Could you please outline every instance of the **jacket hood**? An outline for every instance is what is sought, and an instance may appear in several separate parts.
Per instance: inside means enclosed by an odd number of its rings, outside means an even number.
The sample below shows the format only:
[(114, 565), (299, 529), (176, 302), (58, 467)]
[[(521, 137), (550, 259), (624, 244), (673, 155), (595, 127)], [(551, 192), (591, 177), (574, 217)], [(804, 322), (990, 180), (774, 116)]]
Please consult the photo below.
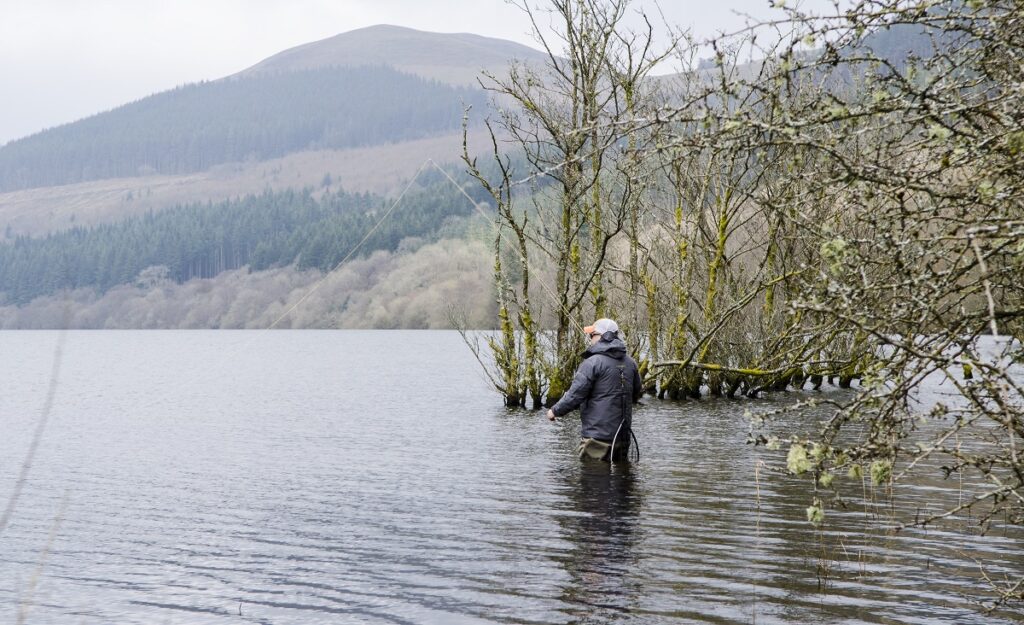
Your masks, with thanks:
[(596, 354), (602, 354), (617, 359), (623, 359), (626, 355), (626, 347), (623, 341), (619, 338), (615, 338), (607, 341), (603, 336), (601, 340), (587, 348), (583, 355), (584, 359)]

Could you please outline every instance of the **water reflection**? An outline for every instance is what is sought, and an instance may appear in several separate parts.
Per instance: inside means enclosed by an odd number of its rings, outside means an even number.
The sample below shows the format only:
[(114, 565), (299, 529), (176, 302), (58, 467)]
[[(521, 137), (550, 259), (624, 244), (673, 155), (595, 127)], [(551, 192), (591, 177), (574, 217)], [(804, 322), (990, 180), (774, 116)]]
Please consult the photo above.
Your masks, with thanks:
[(634, 550), (639, 538), (638, 522), (642, 498), (636, 484), (635, 468), (628, 463), (609, 464), (595, 461), (582, 461), (577, 471), (571, 471), (565, 475), (565, 490), (573, 513), (564, 516), (560, 522), (572, 547), (562, 562), (569, 578), (561, 596), (570, 623), (601, 623), (617, 621), (637, 603), (641, 589), (629, 572), (636, 567), (637, 557)]

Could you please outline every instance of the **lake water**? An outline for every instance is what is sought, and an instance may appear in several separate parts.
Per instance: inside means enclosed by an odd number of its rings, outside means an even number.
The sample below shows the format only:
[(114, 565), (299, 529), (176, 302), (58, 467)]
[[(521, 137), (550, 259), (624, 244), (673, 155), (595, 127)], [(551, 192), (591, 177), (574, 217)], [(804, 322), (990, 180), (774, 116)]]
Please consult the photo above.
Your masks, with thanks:
[[(1000, 529), (985, 536), (952, 527), (890, 534), (878, 527), (887, 509), (900, 514), (960, 496), (955, 481), (901, 485), (895, 505), (832, 511), (822, 532), (806, 523), (810, 481), (778, 473), (785, 454), (747, 446), (745, 408), (760, 409), (796, 399), (796, 392), (759, 400), (669, 403), (647, 398), (634, 419), (642, 455), (640, 462), (623, 467), (580, 463), (570, 452), (579, 434), (576, 414), (552, 424), (539, 413), (504, 410), (456, 333), (405, 331), (78, 331), (65, 334), (52, 411), (10, 524), (0, 536), (0, 622), (55, 623), (643, 623), (1012, 623), (1024, 618), (1019, 610), (985, 615), (970, 604), (985, 586), (974, 559), (983, 559), (994, 573), (1024, 574), (1024, 533)], [(59, 332), (0, 332), (0, 507), (7, 503), (46, 399)], [(813, 430), (814, 414), (789, 426)]]

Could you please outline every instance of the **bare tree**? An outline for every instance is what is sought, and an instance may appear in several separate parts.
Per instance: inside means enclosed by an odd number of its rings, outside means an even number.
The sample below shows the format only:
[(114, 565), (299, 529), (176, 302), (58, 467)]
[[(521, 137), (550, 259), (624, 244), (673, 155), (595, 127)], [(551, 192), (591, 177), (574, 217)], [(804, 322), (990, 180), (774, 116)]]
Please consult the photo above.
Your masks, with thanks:
[[(772, 69), (753, 79), (736, 81), (727, 88), (751, 95), (753, 107), (720, 113), (756, 154), (788, 151), (795, 166), (780, 169), (782, 193), (762, 194), (758, 201), (797, 241), (797, 270), (785, 285), (788, 311), (799, 318), (813, 352), (848, 362), (836, 372), (842, 382), (858, 376), (863, 382), (850, 401), (840, 402), (822, 431), (790, 441), (790, 470), (812, 473), (841, 500), (843, 481), (835, 476), (869, 474), (876, 483), (892, 485), (924, 470), (961, 478), (974, 487), (961, 503), (910, 519), (896, 519), (897, 526), (924, 525), (970, 513), (983, 530), (994, 524), (1024, 524), (1024, 466), (1019, 443), (1024, 433), (1024, 389), (1021, 384), (1024, 227), (1024, 22), (1019, 1), (941, 2), (918, 0), (863, 0), (823, 18), (788, 10), (785, 19), (768, 25), (776, 33), (784, 23), (786, 35), (777, 48), (765, 51)], [(1024, 599), (1024, 578), (992, 583), (1000, 602)], [(920, 401), (924, 384), (941, 384), (948, 396), (939, 404)], [(769, 441), (771, 420), (758, 419), (754, 440)], [(817, 500), (810, 515), (819, 522), (826, 503)], [(909, 49), (891, 49), (908, 38), (919, 43)]]

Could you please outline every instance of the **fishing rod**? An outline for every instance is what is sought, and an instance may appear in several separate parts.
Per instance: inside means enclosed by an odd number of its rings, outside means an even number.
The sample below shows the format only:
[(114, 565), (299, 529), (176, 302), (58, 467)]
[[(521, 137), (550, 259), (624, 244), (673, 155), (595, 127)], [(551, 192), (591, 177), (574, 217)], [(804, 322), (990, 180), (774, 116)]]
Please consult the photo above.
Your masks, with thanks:
[(377, 230), (392, 213), (416, 181), (426, 166), (433, 159), (428, 159), (422, 163), (408, 183), (390, 207), (356, 245), (332, 268), (319, 279), (310, 290), (306, 293), (288, 309), (264, 329), (269, 330), (273, 328), (296, 309), (324, 283), (329, 275), (333, 273), (354, 256), (355, 254)]
[[(496, 220), (485, 212), (481, 207), (451, 175), (429, 156), (419, 167), (396, 199), (358, 243), (336, 264), (328, 271), (296, 302), (263, 330), (269, 330), (274, 328), (323, 285), (329, 275), (336, 271), (353, 257), (394, 211), (428, 165), (433, 166), (469, 201), (473, 208), (497, 229), (498, 225)], [(568, 309), (561, 304), (553, 289), (541, 276), (533, 276), (534, 280), (541, 285), (552, 302), (581, 333), (585, 327), (573, 317)], [(549, 169), (510, 183), (510, 187), (523, 184), (541, 175), (547, 175)], [(521, 261), (527, 262), (521, 251), (515, 250)]]
[[(541, 285), (553, 303), (581, 333), (585, 332), (584, 326), (573, 317), (570, 310), (560, 303), (560, 299), (542, 277), (533, 273), (530, 278)], [(431, 164), (453, 184), (458, 190), (486, 220), (493, 222), (496, 230), (498, 226), (497, 221), (485, 212), (481, 207), (449, 173), (432, 159), (428, 157), (427, 161)], [(520, 185), (542, 175), (548, 175), (550, 170), (546, 170), (531, 175), (519, 180), (509, 183), (509, 187)], [(522, 251), (515, 249), (514, 251), (521, 261), (528, 263), (527, 259)], [(554, 169), (562, 166), (566, 163), (560, 163)]]
[[(497, 230), (498, 221), (483, 209), (450, 174), (429, 156), (423, 162), (395, 200), (357, 244), (332, 268), (327, 272), (301, 297), (283, 313), (264, 329), (269, 330), (275, 327), (321, 287), (328, 277), (353, 257), (372, 235), (394, 211), (428, 165), (432, 166), (444, 176), (470, 203), (475, 210)], [(566, 318), (581, 332), (585, 332), (585, 328), (560, 301), (553, 288), (540, 276), (534, 276), (534, 280), (540, 284), (552, 303), (564, 313)], [(527, 182), (539, 176), (546, 175), (566, 163), (560, 163), (553, 168), (532, 174), (522, 179), (511, 182), (508, 186), (516, 186)], [(628, 434), (635, 444), (637, 462), (639, 459), (639, 444), (630, 424)], [(625, 421), (625, 408), (623, 408), (623, 419), (620, 423), (615, 436), (610, 454), (614, 456), (614, 444)], [(523, 252), (516, 248), (515, 252), (524, 263), (529, 262)]]
[[(432, 159), (428, 158), (429, 162), (449, 180), (470, 202), (477, 211), (489, 221), (494, 221), (479, 205), (448, 172), (441, 167)], [(560, 304), (559, 299), (545, 281), (538, 276), (534, 276), (535, 281), (539, 282), (553, 302), (566, 314), (566, 318), (570, 320), (581, 332), (585, 332), (584, 328), (570, 313), (567, 309)], [(621, 412), (623, 417), (612, 440), (612, 446), (609, 451), (609, 462), (614, 461), (615, 445), (623, 425), (627, 421), (624, 401)], [(636, 456), (636, 463), (640, 458), (639, 444), (635, 434), (631, 427), (631, 418), (627, 426), (628, 436), (633, 440)], [(539, 175), (546, 175), (548, 171), (536, 173), (521, 180), (512, 182), (508, 186), (514, 186), (528, 181)], [(625, 379), (623, 373), (620, 369), (620, 382), (621, 386), (620, 401), (624, 398), (625, 388)], [(522, 261), (527, 262), (522, 252), (517, 249), (515, 251)], [(556, 168), (564, 166), (564, 162), (557, 165)], [(627, 449), (627, 462), (629, 453)]]

